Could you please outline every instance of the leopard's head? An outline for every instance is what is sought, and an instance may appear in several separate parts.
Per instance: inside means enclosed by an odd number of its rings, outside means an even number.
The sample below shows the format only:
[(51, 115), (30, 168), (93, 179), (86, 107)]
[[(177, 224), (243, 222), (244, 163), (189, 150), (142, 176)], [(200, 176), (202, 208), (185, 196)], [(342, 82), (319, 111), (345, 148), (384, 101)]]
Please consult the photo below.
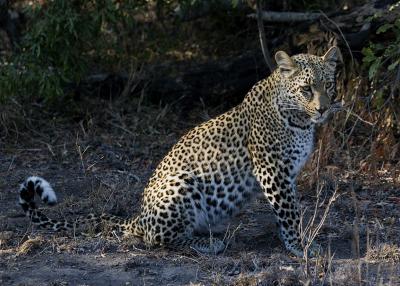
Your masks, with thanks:
[(339, 47), (332, 47), (321, 57), (308, 54), (300, 54), (291, 57), (283, 51), (278, 51), (275, 56), (278, 67), (277, 71), (280, 75), (279, 94), (277, 101), (279, 109), (286, 112), (299, 112), (314, 123), (322, 123), (335, 111), (340, 110), (341, 102), (335, 102), (336, 96), (336, 72), (337, 64), (341, 59)]

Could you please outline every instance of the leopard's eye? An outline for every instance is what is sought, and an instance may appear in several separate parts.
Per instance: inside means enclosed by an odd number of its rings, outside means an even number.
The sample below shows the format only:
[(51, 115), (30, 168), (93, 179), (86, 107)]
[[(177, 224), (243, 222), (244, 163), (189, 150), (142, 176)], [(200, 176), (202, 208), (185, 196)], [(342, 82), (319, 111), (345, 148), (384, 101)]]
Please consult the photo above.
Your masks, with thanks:
[(333, 82), (326, 82), (325, 84), (325, 88), (328, 89), (332, 88), (333, 86)]
[(311, 87), (312, 86), (307, 85), (305, 86), (301, 86), (301, 90), (306, 93), (311, 93), (312, 92)]

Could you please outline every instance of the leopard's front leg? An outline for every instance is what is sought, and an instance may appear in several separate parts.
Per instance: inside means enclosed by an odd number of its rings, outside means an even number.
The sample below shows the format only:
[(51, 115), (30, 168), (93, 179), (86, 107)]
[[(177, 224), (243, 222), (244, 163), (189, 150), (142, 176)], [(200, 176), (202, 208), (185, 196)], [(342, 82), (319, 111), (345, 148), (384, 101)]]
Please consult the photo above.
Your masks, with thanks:
[(300, 217), (299, 208), (294, 181), (293, 179), (289, 177), (286, 167), (278, 165), (263, 167), (262, 166), (255, 166), (254, 174), (263, 190), (264, 194), (271, 205), (277, 220), (280, 230), (280, 234), (287, 250), (299, 257), (303, 257), (303, 249), (301, 245), (300, 226)]

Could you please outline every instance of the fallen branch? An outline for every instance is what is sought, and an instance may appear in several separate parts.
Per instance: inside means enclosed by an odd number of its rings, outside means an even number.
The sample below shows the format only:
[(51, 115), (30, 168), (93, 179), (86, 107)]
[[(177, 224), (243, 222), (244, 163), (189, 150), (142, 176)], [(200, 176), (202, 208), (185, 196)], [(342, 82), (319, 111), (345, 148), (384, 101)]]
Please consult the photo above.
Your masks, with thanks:
[[(279, 23), (293, 22), (312, 21), (320, 18), (322, 14), (318, 13), (313, 13), (291, 12), (283, 12), (265, 11), (261, 11), (261, 16), (263, 21), (272, 22), (281, 22)], [(249, 18), (253, 18), (257, 19), (257, 13), (253, 13), (248, 15)]]

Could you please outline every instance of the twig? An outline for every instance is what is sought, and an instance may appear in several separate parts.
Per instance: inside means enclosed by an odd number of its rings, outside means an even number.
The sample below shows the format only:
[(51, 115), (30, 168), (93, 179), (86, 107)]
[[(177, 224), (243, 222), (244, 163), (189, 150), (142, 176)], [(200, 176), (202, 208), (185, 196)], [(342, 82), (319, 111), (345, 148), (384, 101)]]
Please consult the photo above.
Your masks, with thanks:
[[(332, 195), (328, 201), (325, 209), (319, 222), (316, 224), (316, 220), (320, 204), (323, 187), (318, 180), (316, 189), (317, 191), (315, 206), (312, 216), (308, 221), (304, 228), (303, 222), (306, 209), (302, 209), (300, 227), (301, 243), (303, 247), (304, 251), (305, 267), (305, 274), (310, 278), (310, 268), (309, 261), (308, 252), (314, 241), (318, 235), (329, 214), (331, 207), (338, 197), (339, 195), (337, 194), (338, 188), (336, 184), (335, 189)], [(317, 177), (319, 177), (319, 173), (320, 159), (322, 147), (322, 142), (320, 141), (317, 163)], [(323, 204), (325, 202), (325, 198), (322, 201)]]
[(8, 168), (7, 169), (7, 173), (10, 172), (11, 169), (13, 164), (16, 157), (15, 155), (13, 156)]
[(262, 0), (257, 0), (256, 5), (257, 23), (259, 32), (259, 36), (261, 45), (262, 52), (266, 63), (271, 73), (275, 68), (275, 66), (271, 59), (269, 50), (267, 45), (265, 33), (265, 30), (262, 17), (261, 5), (260, 1)]
[[(311, 229), (314, 225), (315, 220), (317, 215), (318, 205), (319, 207), (319, 200), (321, 195), (322, 189), (322, 185), (321, 187), (318, 179), (317, 184), (317, 194), (315, 206), (313, 214), (311, 220), (309, 220), (305, 228), (303, 228), (303, 220), (305, 213), (305, 208), (302, 212), (301, 217), (300, 231), (301, 237), (301, 243), (303, 247), (305, 262), (305, 272), (307, 276), (308, 278), (310, 274), (309, 271), (309, 262), (308, 251), (313, 241), (309, 235), (310, 235), (312, 231)], [(320, 144), (318, 149), (317, 168), (316, 167), (317, 173), (317, 177), (319, 177), (319, 170), (321, 153), (322, 141), (320, 141)]]
[[(399, 85), (400, 79), (400, 65), (397, 70), (397, 72), (395, 80), (393, 85), (392, 86), (390, 98), (394, 99), (394, 94)], [(399, 51), (400, 53), (400, 48)]]
[(351, 62), (352, 62), (351, 66), (353, 69), (354, 65), (354, 59), (350, 46), (343, 33), (341, 29), (337, 24), (337, 23), (328, 17), (324, 12), (320, 10), (319, 12), (320, 12), (322, 16), (336, 27), (339, 32), (345, 43), (347, 48), (348, 48), (351, 58)]
[(354, 206), (355, 216), (353, 223), (353, 232), (352, 247), (353, 253), (358, 263), (358, 280), (360, 286), (361, 284), (362, 278), (361, 269), (360, 250), (360, 221), (359, 217), (360, 217), (356, 194), (354, 190), (354, 183), (352, 183), (351, 188), (351, 195), (353, 202)]
[(349, 111), (349, 114), (355, 117), (362, 122), (367, 124), (371, 126), (375, 126), (377, 124), (375, 123), (374, 123), (367, 121), (363, 119), (357, 114), (351, 111)]
[(128, 96), (137, 88), (140, 82), (140, 80), (138, 80), (139, 76), (141, 76), (143, 72), (143, 66), (142, 66), (139, 68), (138, 68), (136, 63), (135, 63), (131, 65), (129, 75), (128, 73), (127, 81), (122, 92), (121, 91), (121, 96), (124, 98)]
[(229, 225), (228, 228), (227, 227), (226, 231), (222, 240), (223, 241), (225, 242), (226, 240), (226, 245), (224, 250), (223, 253), (224, 255), (226, 251), (227, 250), (229, 245), (230, 245), (231, 241), (234, 237), (235, 236), (237, 231), (241, 228), (242, 224), (240, 223), (233, 231), (232, 233), (228, 233), (229, 229)]
[[(357, 123), (358, 123), (359, 118), (357, 117), (356, 117), (357, 119), (354, 123), (349, 133), (348, 135), (347, 133), (347, 139), (344, 139), (340, 148), (341, 149), (343, 149), (346, 143), (350, 140), (350, 136), (351, 136)], [(352, 113), (353, 108), (354, 110), (355, 104), (353, 100), (351, 107), (352, 108), (346, 109), (347, 112), (346, 117), (344, 121), (343, 126), (345, 126), (347, 122), (350, 117), (350, 116), (353, 112)]]
[(78, 152), (81, 163), (83, 173), (86, 175), (86, 171), (85, 167), (84, 160), (83, 156), (86, 151), (91, 147), (89, 146), (88, 146), (82, 151), (81, 145), (78, 143), (79, 137), (78, 133), (76, 136), (75, 144), (77, 151)]
[(136, 136), (138, 136), (135, 133), (120, 125), (114, 123), (110, 121), (111, 122), (107, 122), (111, 125), (122, 130), (123, 131), (135, 137)]

